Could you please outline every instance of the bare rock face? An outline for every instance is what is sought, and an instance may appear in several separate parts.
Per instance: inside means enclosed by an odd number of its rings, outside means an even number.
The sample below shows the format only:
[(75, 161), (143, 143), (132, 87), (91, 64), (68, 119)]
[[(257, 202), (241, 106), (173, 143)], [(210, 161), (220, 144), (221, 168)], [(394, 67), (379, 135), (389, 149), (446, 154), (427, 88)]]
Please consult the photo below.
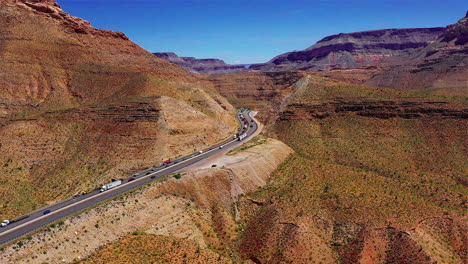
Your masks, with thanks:
[(374, 75), (366, 84), (401, 89), (414, 89), (433, 88), (450, 89), (449, 94), (462, 96), (466, 95), (466, 91), (459, 88), (466, 88), (468, 84), (468, 17), (466, 16), (454, 24), (447, 26), (443, 33), (434, 41), (427, 46), (414, 50), (407, 54), (403, 54), (397, 57), (394, 64), (389, 68), (381, 72)]
[(197, 59), (193, 57), (178, 57), (175, 53), (169, 52), (158, 52), (153, 54), (160, 58), (164, 59), (170, 62), (181, 66), (193, 73), (207, 73), (211, 74), (230, 73), (245, 71), (249, 68), (244, 65), (234, 65), (226, 64), (223, 60), (217, 59)]
[(265, 73), (259, 72), (247, 72), (232, 74), (226, 74), (218, 75), (218, 74), (202, 76), (202, 79), (210, 81), (214, 84), (216, 89), (220, 92), (220, 94), (226, 97), (241, 98), (253, 98), (257, 100), (265, 100), (269, 101), (274, 100), (281, 100), (287, 92), (288, 87), (295, 83), (304, 77), (304, 73), (297, 71), (291, 71), (287, 72), (270, 72)]
[(440, 37), (441, 41), (444, 42), (451, 42), (453, 39), (455, 45), (464, 45), (468, 43), (468, 11), (464, 18), (459, 21), (455, 24), (447, 26), (446, 30), (445, 31)]
[(0, 218), (10, 218), (33, 210), (46, 204), (69, 197), (86, 189), (91, 189), (119, 175), (130, 174), (140, 169), (218, 141), (231, 134), (235, 127), (234, 108), (215, 89), (211, 83), (201, 80), (181, 67), (158, 58), (129, 40), (123, 33), (93, 28), (90, 23), (65, 13), (55, 1), (1, 0), (0, 5), (0, 76), (0, 174), (7, 180), (0, 182), (0, 197), (9, 197), (8, 201), (0, 199)]
[(403, 101), (399, 102), (395, 101), (373, 101), (369, 100), (363, 101), (354, 101), (338, 100), (336, 101), (317, 104), (293, 104), (289, 105), (287, 110), (284, 111), (280, 117), (280, 120), (312, 120), (316, 118), (322, 119), (337, 114), (355, 114), (360, 116), (380, 118), (380, 119), (399, 118), (411, 119), (420, 118), (445, 118), (468, 119), (468, 109), (463, 109), (451, 108), (447, 102), (431, 102)]
[(256, 64), (249, 67), (253, 70), (266, 71), (301, 70), (326, 71), (337, 68), (354, 68), (376, 63), (392, 56), (398, 55), (405, 51), (421, 47), (426, 46), (429, 41), (434, 41), (443, 32), (444, 28), (420, 28), (398, 29), (388, 29), (350, 33), (342, 33), (326, 37), (307, 49), (300, 51), (294, 51), (277, 56), (268, 62), (263, 64)]

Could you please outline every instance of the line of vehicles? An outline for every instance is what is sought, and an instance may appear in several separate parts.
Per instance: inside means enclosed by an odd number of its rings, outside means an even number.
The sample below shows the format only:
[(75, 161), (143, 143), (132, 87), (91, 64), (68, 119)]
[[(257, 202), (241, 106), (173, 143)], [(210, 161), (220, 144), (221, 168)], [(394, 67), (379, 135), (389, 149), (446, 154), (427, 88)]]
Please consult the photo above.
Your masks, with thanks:
[[(242, 112), (247, 109), (241, 108), (241, 112), (238, 115), (238, 117), (241, 122), (241, 128), (239, 129), (239, 133), (234, 134), (234, 139), (241, 141), (247, 137), (247, 130), (250, 122), (246, 119), (242, 113)], [(104, 192), (108, 190), (112, 189), (123, 184), (125, 179), (119, 179), (117, 180), (112, 180), (112, 182), (102, 185), (100, 189), (99, 188), (100, 192)], [(31, 215), (25, 215), (12, 220), (5, 220), (0, 223), (0, 227), (4, 227), (13, 223), (18, 222), (27, 218)], [(165, 167), (169, 165), (178, 163), (180, 161), (172, 161), (169, 159), (162, 162), (164, 163), (160, 166)], [(134, 178), (139, 175), (138, 173), (131, 175), (133, 176), (126, 181), (130, 182), (136, 179)], [(87, 189), (80, 194), (84, 195), (90, 193), (91, 193), (92, 189)], [(51, 209), (47, 209), (43, 211), (43, 215), (51, 213)], [(156, 170), (156, 169), (152, 167), (151, 172), (147, 172), (146, 175), (147, 175)], [(201, 150), (196, 153), (198, 155), (205, 152)], [(157, 178), (154, 174), (151, 179)], [(217, 148), (221, 149), (224, 147), (220, 146)], [(249, 127), (254, 127), (251, 123)], [(252, 122), (254, 120), (249, 120)]]
[(29, 217), (29, 215), (25, 215), (23, 216), (22, 216), (12, 220), (4, 220), (0, 225), (2, 227), (4, 227), (10, 224), (20, 221)]

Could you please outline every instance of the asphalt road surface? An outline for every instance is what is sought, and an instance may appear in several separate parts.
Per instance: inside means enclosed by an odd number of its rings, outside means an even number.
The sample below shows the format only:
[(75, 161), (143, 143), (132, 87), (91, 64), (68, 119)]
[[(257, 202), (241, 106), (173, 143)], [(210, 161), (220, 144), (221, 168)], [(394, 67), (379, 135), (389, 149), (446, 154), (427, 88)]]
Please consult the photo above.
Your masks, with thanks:
[[(28, 234), (36, 230), (97, 204), (112, 198), (154, 180), (170, 174), (211, 156), (227, 148), (234, 148), (250, 138), (250, 136), (254, 134), (258, 128), (257, 124), (250, 115), (250, 111), (245, 110), (236, 114), (242, 128), (244, 123), (240, 118), (241, 112), (248, 122), (246, 130), (247, 138), (241, 141), (231, 138), (208, 148), (196, 153), (173, 160), (171, 164), (151, 168), (123, 179), (123, 184), (112, 189), (102, 192), (96, 189), (86, 194), (76, 196), (37, 210), (26, 215), (27, 217), (21, 220), (0, 228), (0, 246)], [(130, 177), (134, 179), (129, 181)], [(44, 214), (47, 210), (49, 213)]]

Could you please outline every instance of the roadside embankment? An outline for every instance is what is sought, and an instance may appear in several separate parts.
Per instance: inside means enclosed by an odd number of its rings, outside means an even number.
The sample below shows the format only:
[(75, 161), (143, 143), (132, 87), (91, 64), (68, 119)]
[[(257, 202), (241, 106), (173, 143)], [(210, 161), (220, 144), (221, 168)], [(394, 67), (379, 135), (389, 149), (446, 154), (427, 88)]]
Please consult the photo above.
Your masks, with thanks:
[(186, 239), (196, 242), (202, 247), (214, 248), (223, 253), (225, 241), (237, 239), (239, 229), (236, 220), (240, 216), (235, 204), (241, 195), (253, 191), (266, 184), (269, 176), (293, 151), (280, 141), (265, 138), (257, 144), (252, 144), (247, 148), (240, 147), (233, 156), (238, 162), (227, 166), (180, 173), (170, 176), (139, 189), (123, 195), (78, 215), (51, 226), (3, 249), (0, 255), (0, 263), (43, 263), (66, 263), (82, 259), (132, 233), (140, 232)]

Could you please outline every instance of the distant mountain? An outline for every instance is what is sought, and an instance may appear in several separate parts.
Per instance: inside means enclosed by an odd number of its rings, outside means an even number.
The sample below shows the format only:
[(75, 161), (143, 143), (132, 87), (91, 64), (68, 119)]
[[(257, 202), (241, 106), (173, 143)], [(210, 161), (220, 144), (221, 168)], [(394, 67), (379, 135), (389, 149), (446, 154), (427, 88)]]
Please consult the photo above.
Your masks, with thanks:
[(153, 54), (160, 58), (181, 66), (193, 73), (231, 73), (236, 72), (247, 71), (248, 66), (242, 65), (234, 65), (226, 64), (223, 60), (210, 58), (208, 59), (197, 59), (193, 57), (180, 57), (174, 53), (170, 52), (158, 52)]
[(407, 54), (403, 54), (395, 58), (394, 62), (400, 62), (395, 64), (385, 71), (375, 74), (367, 84), (370, 85), (403, 89), (416, 88), (438, 88), (445, 89), (445, 91), (440, 90), (439, 93), (461, 96), (466, 95), (466, 89), (468, 85), (468, 12), (467, 15), (456, 23), (447, 27), (438, 38), (427, 46), (414, 50)]
[(411, 49), (427, 46), (428, 42), (436, 40), (438, 36), (444, 32), (444, 28), (438, 27), (435, 28), (386, 29), (351, 33), (342, 33), (330, 36), (324, 38), (305, 50), (289, 52), (278, 56), (266, 63), (252, 65), (249, 69), (259, 71), (309, 70), (316, 71), (327, 71), (336, 68), (355, 68), (364, 66), (381, 61), (391, 56), (399, 55)]

